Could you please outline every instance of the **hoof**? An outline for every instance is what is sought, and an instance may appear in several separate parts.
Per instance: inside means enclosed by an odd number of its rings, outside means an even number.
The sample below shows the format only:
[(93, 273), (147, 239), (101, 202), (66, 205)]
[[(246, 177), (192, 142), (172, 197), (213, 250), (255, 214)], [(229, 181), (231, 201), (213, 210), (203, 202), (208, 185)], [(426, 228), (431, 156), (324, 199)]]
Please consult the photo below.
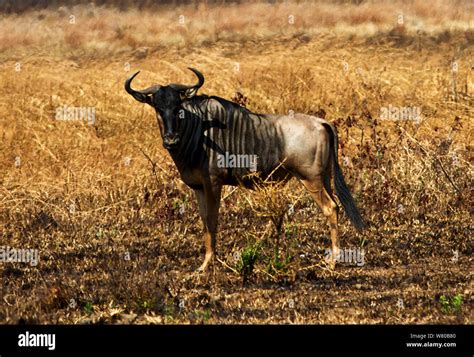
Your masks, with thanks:
[(206, 272), (209, 265), (210, 264), (212, 264), (214, 255), (206, 255), (206, 257), (204, 261), (201, 266), (197, 269), (197, 272)]
[(200, 267), (196, 269), (196, 273), (203, 273), (207, 271), (207, 267), (208, 265), (207, 263), (203, 263)]

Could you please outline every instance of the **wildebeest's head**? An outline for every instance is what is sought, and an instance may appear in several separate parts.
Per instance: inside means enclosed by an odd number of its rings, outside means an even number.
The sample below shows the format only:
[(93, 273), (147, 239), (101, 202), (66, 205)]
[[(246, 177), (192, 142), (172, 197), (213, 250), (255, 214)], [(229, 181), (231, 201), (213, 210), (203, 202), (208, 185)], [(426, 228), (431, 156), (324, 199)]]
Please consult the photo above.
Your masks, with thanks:
[(140, 72), (137, 72), (125, 81), (125, 89), (130, 94), (138, 101), (151, 105), (155, 108), (164, 146), (168, 149), (173, 149), (180, 142), (179, 131), (180, 115), (179, 110), (182, 109), (181, 105), (183, 101), (192, 97), (196, 94), (198, 89), (204, 84), (204, 76), (197, 70), (193, 68), (189, 68), (198, 77), (198, 82), (194, 85), (170, 84), (166, 86), (156, 85), (143, 90), (135, 90), (131, 88), (131, 83), (134, 78)]

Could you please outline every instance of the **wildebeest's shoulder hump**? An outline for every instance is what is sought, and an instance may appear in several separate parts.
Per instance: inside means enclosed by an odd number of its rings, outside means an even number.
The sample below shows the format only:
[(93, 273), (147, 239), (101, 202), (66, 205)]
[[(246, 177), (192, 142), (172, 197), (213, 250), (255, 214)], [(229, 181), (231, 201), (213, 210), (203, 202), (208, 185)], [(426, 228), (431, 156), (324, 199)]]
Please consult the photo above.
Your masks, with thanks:
[(217, 96), (211, 96), (209, 97), (208, 98), (208, 108), (216, 108), (223, 109), (227, 112), (239, 112), (245, 115), (246, 114), (250, 114), (251, 112), (247, 109), (234, 102), (225, 99)]

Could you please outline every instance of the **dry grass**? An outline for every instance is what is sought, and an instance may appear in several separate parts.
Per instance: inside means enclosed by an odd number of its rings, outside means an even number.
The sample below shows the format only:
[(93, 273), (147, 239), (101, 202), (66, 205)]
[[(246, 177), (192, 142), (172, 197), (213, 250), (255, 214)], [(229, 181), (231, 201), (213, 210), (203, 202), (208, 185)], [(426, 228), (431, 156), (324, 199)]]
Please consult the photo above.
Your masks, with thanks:
[(160, 50), (170, 46), (187, 50), (224, 42), (237, 43), (267, 39), (272, 39), (276, 36), (289, 36), (303, 34), (308, 38), (331, 35), (365, 38), (388, 33), (395, 28), (402, 29), (405, 36), (426, 35), (436, 39), (446, 33), (463, 33), (472, 37), (474, 7), (470, 1), (457, 1), (454, 6), (451, 1), (439, 0), (428, 3), (422, 0), (412, 1), (368, 1), (358, 5), (354, 3), (339, 4), (325, 1), (308, 3), (304, 2), (298, 3), (289, 2), (273, 4), (261, 2), (254, 2), (224, 6), (202, 4), (161, 7), (144, 10), (133, 8), (123, 11), (116, 8), (93, 6), (61, 6), (57, 10), (45, 9), (25, 15), (1, 15), (2, 29), (0, 36), (0, 48), (3, 59), (33, 52), (62, 57), (79, 57), (83, 59), (100, 56), (104, 57), (117, 54), (129, 54), (130, 50), (145, 46)]
[[(440, 1), (432, 3), (397, 1), (342, 5), (322, 2), (311, 4), (247, 4), (224, 7), (207, 5), (124, 11), (108, 8), (80, 6), (55, 12), (50, 9), (16, 15), (1, 15), (0, 45), (1, 139), (0, 150), (0, 246), (40, 249), (41, 262), (37, 267), (16, 263), (1, 263), (0, 321), (8, 323), (28, 322), (245, 323), (291, 322), (298, 323), (472, 323), (470, 273), (472, 261), (472, 181), (473, 57), (472, 3)], [(341, 214), (341, 246), (362, 248), (366, 251), (364, 267), (339, 266), (333, 273), (324, 266), (323, 252), (329, 245), (326, 222), (310, 198), (295, 180), (284, 186), (260, 192), (227, 189), (221, 211), (219, 247), (220, 261), (208, 277), (192, 274), (202, 260), (201, 222), (191, 190), (180, 184), (177, 172), (162, 145), (152, 110), (133, 101), (123, 90), (123, 80), (135, 70), (142, 70), (135, 86), (195, 80), (185, 68), (191, 65), (201, 70), (207, 78), (202, 91), (232, 99), (237, 91), (249, 98), (248, 108), (258, 112), (301, 112), (318, 114), (337, 124), (340, 141), (340, 162), (370, 228), (358, 234)], [(55, 120), (56, 109), (63, 106), (95, 107), (96, 124)], [(381, 120), (381, 107), (420, 107), (422, 121)], [(234, 258), (248, 247), (257, 247), (258, 259), (244, 286)], [(453, 316), (442, 312), (438, 299), (442, 295), (462, 294), (465, 306)], [(277, 233), (271, 217), (284, 218)], [(404, 13), (404, 25), (396, 25), (399, 13)], [(76, 25), (68, 24), (70, 14), (76, 15)], [(178, 24), (179, 15), (185, 15), (185, 27)], [(288, 24), (288, 15), (295, 15), (295, 24)], [(294, 214), (283, 213), (293, 203)]]

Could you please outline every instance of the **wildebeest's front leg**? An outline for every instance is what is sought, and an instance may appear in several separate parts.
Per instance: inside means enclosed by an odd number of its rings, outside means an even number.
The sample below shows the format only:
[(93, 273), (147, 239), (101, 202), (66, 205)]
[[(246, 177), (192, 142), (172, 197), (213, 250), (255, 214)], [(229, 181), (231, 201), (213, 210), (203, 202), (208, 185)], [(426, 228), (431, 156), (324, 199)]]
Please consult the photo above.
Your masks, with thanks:
[(202, 189), (196, 189), (195, 192), (199, 207), (200, 214), (203, 221), (204, 229), (204, 242), (206, 253), (204, 262), (198, 269), (198, 271), (205, 271), (208, 265), (212, 261), (215, 254), (216, 240), (219, 207), (220, 205), (221, 191), (222, 185), (210, 185), (205, 187)]

